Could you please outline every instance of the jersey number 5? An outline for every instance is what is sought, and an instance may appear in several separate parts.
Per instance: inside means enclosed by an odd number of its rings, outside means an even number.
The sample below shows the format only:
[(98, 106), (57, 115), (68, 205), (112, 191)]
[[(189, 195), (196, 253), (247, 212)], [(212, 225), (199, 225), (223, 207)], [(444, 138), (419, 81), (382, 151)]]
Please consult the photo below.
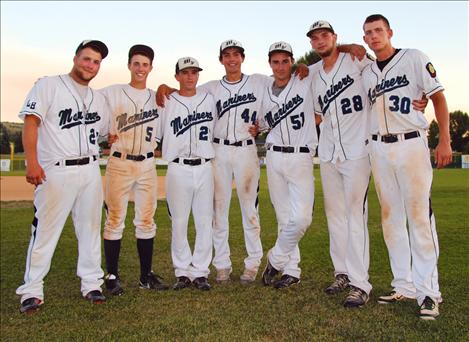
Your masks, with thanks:
[(153, 131), (153, 127), (147, 127), (146, 130), (146, 135), (145, 139), (147, 142), (151, 142), (152, 133)]

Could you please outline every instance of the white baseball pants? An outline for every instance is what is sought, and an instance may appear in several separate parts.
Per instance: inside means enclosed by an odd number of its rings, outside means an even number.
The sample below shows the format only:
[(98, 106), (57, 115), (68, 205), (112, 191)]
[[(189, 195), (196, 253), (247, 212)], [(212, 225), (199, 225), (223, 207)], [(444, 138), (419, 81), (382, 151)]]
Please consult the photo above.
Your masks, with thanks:
[(133, 221), (135, 228), (135, 235), (137, 239), (150, 239), (154, 237), (156, 232), (156, 225), (154, 221), (154, 216), (157, 205), (157, 176), (153, 158), (148, 158), (142, 161), (136, 161), (123, 159), (114, 157), (110, 157), (107, 164), (105, 180), (106, 184), (105, 195), (105, 203), (107, 207), (103, 237), (108, 240), (119, 240), (122, 238), (130, 193), (134, 190), (135, 217)]
[(258, 190), (260, 174), (259, 161), (255, 144), (241, 147), (214, 144), (216, 156), (213, 162), (214, 179), (215, 183), (213, 241), (215, 253), (212, 263), (218, 269), (231, 269), (230, 250), (228, 241), (229, 233), (229, 214), (233, 177), (235, 182), (242, 215), (242, 219), (247, 256), (244, 260), (245, 267), (249, 269), (258, 269), (263, 255), (260, 233), (260, 223), (258, 211)]
[(47, 180), (36, 188), (34, 199), (35, 214), (31, 229), (32, 233), (27, 255), (24, 282), (15, 292), (21, 296), (21, 301), (34, 297), (44, 300), (43, 285), (43, 280), (49, 271), (53, 255), (65, 223), (71, 211), (72, 218), (78, 243), (78, 253), (77, 274), (81, 279), (81, 291), (83, 296), (94, 290), (99, 290), (103, 282), (103, 271), (101, 267), (101, 240), (100, 235), (103, 198), (101, 177), (97, 160), (86, 165), (74, 166), (52, 166), (45, 170)]
[[(169, 162), (166, 178), (167, 201), (172, 223), (172, 232), (171, 253), (176, 277), (185, 276), (192, 280), (198, 277), (208, 277), (210, 264), (212, 256), (212, 231), (213, 209), (213, 197), (214, 187), (211, 161), (195, 166), (185, 165)], [(187, 237), (189, 216), (192, 208), (196, 234), (194, 249), (192, 254)]]
[(301, 270), (298, 265), (300, 261), (300, 253), (298, 244), (311, 223), (312, 219), (314, 200), (314, 183), (313, 166), (311, 154), (307, 153), (285, 153), (272, 151), (268, 150), (266, 158), (268, 183), (271, 200), (275, 210), (278, 223), (279, 234), (274, 246), (269, 252), (268, 259), (272, 266), (285, 274), (300, 278)]
[[(434, 216), (431, 210), (430, 201), (430, 195), (433, 171), (431, 165), (427, 140), (423, 132), (420, 137), (404, 140), (401, 135), (396, 143), (387, 143), (371, 140), (371, 165), (381, 209), (381, 215), (384, 239), (388, 249), (392, 271), (394, 278), (391, 284), (396, 291), (410, 298), (417, 298), (419, 305), (423, 302), (425, 295), (440, 301), (441, 295), (439, 290), (437, 264), (439, 249)], [(409, 226), (409, 231), (406, 226), (406, 218)]]
[(369, 294), (372, 288), (368, 280), (369, 256), (369, 242), (367, 222), (368, 217), (367, 194), (371, 171), (369, 157), (359, 159), (331, 162), (321, 162), (320, 167), (325, 209), (328, 225), (330, 240), (330, 253), (334, 268), (334, 275), (341, 274), (347, 274), (350, 280), (351, 285), (358, 287)]

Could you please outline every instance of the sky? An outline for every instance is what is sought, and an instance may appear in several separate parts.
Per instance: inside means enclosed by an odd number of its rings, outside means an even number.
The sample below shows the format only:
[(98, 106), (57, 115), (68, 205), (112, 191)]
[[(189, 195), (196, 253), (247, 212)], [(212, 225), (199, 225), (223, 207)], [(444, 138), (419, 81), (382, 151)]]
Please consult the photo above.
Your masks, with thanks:
[[(71, 70), (75, 49), (83, 39), (100, 39), (109, 47), (109, 55), (102, 63), (99, 74), (89, 85), (97, 89), (115, 83), (128, 83), (127, 54), (133, 44), (147, 44), (155, 50), (154, 68), (146, 86), (155, 89), (163, 82), (175, 86), (174, 67), (178, 58), (188, 56), (196, 57), (204, 71), (200, 72), (199, 84), (224, 76), (223, 66), (218, 61), (219, 46), (223, 40), (236, 39), (244, 45), (246, 57), (242, 71), (247, 74), (256, 73), (271, 74), (267, 59), (268, 47), (275, 41), (285, 41), (291, 44), (296, 58), (312, 50), (306, 33), (312, 23), (318, 20), (328, 20), (338, 35), (338, 43), (358, 43), (364, 45), (362, 26), (364, 19), (371, 14), (381, 13), (388, 18), (394, 33), (392, 41), (394, 47), (419, 49), (429, 56), (444, 87), (450, 111), (461, 110), (469, 113), (469, 2), (423, 2), (378, 2), (266, 1), (208, 2), (92, 1), (46, 1), (23, 2), (1, 1), (1, 121), (21, 122), (17, 116), (27, 94), (37, 79), (41, 77), (67, 73)], [(425, 113), (430, 121), (435, 116), (430, 103)]]

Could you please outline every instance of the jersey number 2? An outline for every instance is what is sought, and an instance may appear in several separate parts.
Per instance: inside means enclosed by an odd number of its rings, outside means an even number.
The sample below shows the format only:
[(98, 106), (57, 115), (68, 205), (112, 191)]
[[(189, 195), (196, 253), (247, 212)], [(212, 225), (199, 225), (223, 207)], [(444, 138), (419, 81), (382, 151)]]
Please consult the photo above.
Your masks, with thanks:
[(204, 126), (201, 126), (199, 130), (199, 140), (207, 141), (208, 139), (208, 127)]

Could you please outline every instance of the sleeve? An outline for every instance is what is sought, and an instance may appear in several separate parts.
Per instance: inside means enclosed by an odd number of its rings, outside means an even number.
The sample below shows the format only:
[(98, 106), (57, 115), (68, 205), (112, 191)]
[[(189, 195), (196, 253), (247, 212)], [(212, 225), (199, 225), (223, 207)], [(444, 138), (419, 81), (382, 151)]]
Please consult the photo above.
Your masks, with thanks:
[(217, 84), (220, 81), (209, 81), (197, 87), (197, 91), (204, 92), (208, 93), (212, 95), (216, 92), (215, 91)]
[[(353, 62), (358, 68), (361, 71), (359, 72), (363, 72), (364, 68), (373, 63), (373, 59), (367, 53), (364, 58), (360, 61), (357, 57)], [(349, 58), (351, 58), (350, 56)]]
[(100, 136), (106, 136), (111, 133), (111, 134), (115, 134), (112, 130), (113, 123), (111, 119), (112, 119), (112, 113), (106, 98), (104, 98), (103, 105), (103, 121), (100, 133)]
[(256, 83), (262, 87), (270, 87), (272, 84), (274, 80), (275, 79), (271, 76), (269, 76), (261, 74), (254, 74), (250, 76), (253, 77), (255, 79)]
[(28, 94), (20, 111), (18, 115), (20, 119), (24, 120), (25, 116), (29, 115), (33, 115), (38, 117), (41, 121), (44, 121), (51, 103), (52, 95), (55, 90), (49, 78), (45, 77), (37, 80), (33, 87)]
[(157, 142), (161, 143), (164, 134), (165, 116), (165, 110), (167, 109), (168, 103), (167, 101), (165, 108), (157, 106), (158, 116), (158, 117), (155, 121), (156, 127), (155, 131), (156, 133), (155, 137)]
[(315, 82), (312, 82), (311, 91), (310, 93), (312, 100), (311, 99), (314, 114), (318, 115), (323, 116), (322, 107), (320, 104), (320, 97), (319, 92), (315, 90), (316, 88)]
[(418, 82), (419, 82), (419, 87), (421, 87), (427, 98), (440, 91), (444, 90), (443, 86), (442, 86), (437, 77), (436, 71), (433, 65), (425, 54), (418, 50), (414, 50), (416, 55), (411, 59), (414, 61), (414, 72), (416, 73)]

